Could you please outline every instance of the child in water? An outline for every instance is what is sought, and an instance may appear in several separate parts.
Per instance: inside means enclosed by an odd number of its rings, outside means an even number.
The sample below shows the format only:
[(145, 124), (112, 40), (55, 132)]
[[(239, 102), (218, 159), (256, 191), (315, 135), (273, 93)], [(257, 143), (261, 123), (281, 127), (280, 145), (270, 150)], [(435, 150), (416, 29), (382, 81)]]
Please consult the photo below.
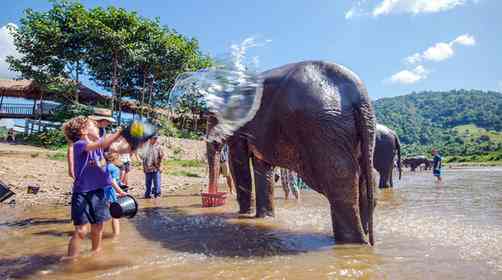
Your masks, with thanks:
[(62, 259), (74, 259), (79, 255), (81, 242), (86, 236), (90, 228), (93, 253), (99, 252), (101, 248), (103, 229), (103, 223), (111, 218), (108, 206), (108, 202), (105, 193), (105, 188), (113, 184), (110, 174), (106, 170), (106, 162), (104, 157), (103, 150), (109, 148), (111, 144), (119, 140), (121, 136), (121, 130), (102, 138), (99, 135), (99, 130), (95, 121), (86, 117), (79, 116), (71, 119), (64, 124), (63, 128), (65, 136), (70, 143), (73, 143), (73, 161), (74, 181), (71, 202), (71, 216), (75, 229), (68, 246), (68, 256)]
[(442, 159), (437, 150), (436, 149), (432, 149), (433, 161), (433, 177), (434, 175), (437, 179), (437, 182), (441, 182), (442, 181), (441, 174), (441, 163)]
[[(121, 188), (122, 182), (121, 184), (120, 178), (121, 172), (119, 166), (121, 165), (121, 161), (119, 158), (119, 154), (115, 152), (108, 152), (105, 156), (107, 164), (106, 169), (110, 176), (112, 180), (112, 185), (105, 188), (105, 193), (109, 204), (117, 200), (117, 193), (121, 196), (127, 195)], [(119, 219), (112, 218), (112, 223), (113, 237), (117, 237), (120, 233), (120, 228)]]

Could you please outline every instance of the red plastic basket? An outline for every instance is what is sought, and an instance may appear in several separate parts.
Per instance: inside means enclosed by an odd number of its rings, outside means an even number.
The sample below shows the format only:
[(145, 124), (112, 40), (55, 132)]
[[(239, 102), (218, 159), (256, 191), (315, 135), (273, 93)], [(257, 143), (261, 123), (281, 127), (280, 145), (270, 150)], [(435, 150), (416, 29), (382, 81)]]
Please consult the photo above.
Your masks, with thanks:
[(212, 207), (221, 206), (225, 204), (226, 196), (227, 198), (227, 193), (225, 192), (207, 193), (205, 192), (201, 194), (202, 196), (202, 206), (205, 207)]

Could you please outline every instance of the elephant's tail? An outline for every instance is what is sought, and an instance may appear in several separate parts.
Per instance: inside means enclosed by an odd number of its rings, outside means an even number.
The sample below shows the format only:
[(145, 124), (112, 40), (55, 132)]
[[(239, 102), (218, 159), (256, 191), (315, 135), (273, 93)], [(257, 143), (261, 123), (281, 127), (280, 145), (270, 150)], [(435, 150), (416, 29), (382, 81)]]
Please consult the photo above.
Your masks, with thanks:
[(401, 158), (401, 150), (400, 143), (399, 139), (397, 135), (395, 135), (395, 143), (397, 151), (397, 165), (399, 173), (399, 180), (401, 180), (402, 175)]
[(367, 229), (369, 238), (369, 242), (372, 246), (374, 243), (373, 220), (373, 215), (375, 204), (374, 198), (373, 161), (373, 155), (375, 143), (375, 135), (376, 123), (372, 107), (369, 102), (362, 102), (359, 106), (355, 106), (356, 125), (360, 139), (361, 156), (360, 160), (361, 176), (365, 183), (364, 187), (360, 182), (360, 197), (367, 197), (367, 206), (365, 207), (366, 213), (360, 212), (366, 217), (367, 223)]

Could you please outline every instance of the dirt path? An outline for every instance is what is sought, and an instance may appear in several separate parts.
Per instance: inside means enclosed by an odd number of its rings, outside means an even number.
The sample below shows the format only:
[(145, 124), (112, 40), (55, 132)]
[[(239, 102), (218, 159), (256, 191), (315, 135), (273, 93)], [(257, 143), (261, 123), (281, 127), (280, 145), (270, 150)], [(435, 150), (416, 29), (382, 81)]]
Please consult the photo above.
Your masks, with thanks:
[[(53, 159), (56, 152), (31, 146), (0, 143), (0, 180), (17, 194), (3, 203), (8, 203), (14, 198), (16, 205), (28, 206), (33, 205), (65, 205), (69, 203), (71, 194), (72, 180), (68, 175), (66, 160), (63, 158)], [(190, 169), (192, 176), (176, 176), (169, 174), (169, 169), (162, 174), (162, 187), (163, 195), (167, 195), (177, 190), (196, 185), (203, 187), (208, 182), (205, 167), (201, 164), (198, 168)], [(167, 153), (173, 160), (173, 155), (185, 159), (193, 158), (197, 160), (202, 158), (204, 144), (197, 141), (191, 142), (170, 141), (169, 145), (164, 145)], [(144, 191), (144, 173), (137, 162), (129, 175), (130, 194), (142, 198)], [(28, 186), (37, 186), (41, 188), (37, 194), (27, 194)]]

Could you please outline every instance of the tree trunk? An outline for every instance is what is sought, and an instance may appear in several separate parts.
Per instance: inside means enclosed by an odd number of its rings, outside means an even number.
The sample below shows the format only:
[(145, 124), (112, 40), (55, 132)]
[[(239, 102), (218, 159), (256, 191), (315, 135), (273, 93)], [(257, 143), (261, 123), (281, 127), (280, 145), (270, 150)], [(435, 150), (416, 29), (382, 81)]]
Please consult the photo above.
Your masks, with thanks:
[(111, 106), (112, 116), (115, 108), (116, 102), (116, 96), (117, 76), (117, 69), (118, 59), (116, 54), (114, 51), (113, 55), (112, 62), (113, 71), (112, 69), (112, 102)]
[(154, 78), (150, 79), (149, 84), (148, 102), (149, 108), (148, 115), (149, 119), (151, 115), (150, 114), (153, 109), (152, 103), (153, 87), (153, 79)]
[(118, 124), (120, 127), (121, 123), (122, 108), (121, 91), (121, 87), (119, 87), (118, 92)]
[(140, 111), (140, 116), (143, 117), (144, 101), (145, 90), (146, 80), (146, 70), (144, 70), (143, 73), (143, 84), (141, 94)]
[(75, 101), (78, 105), (79, 101), (79, 92), (80, 88), (79, 83), (79, 77), (80, 63), (78, 60), (76, 63), (76, 84), (75, 97)]

